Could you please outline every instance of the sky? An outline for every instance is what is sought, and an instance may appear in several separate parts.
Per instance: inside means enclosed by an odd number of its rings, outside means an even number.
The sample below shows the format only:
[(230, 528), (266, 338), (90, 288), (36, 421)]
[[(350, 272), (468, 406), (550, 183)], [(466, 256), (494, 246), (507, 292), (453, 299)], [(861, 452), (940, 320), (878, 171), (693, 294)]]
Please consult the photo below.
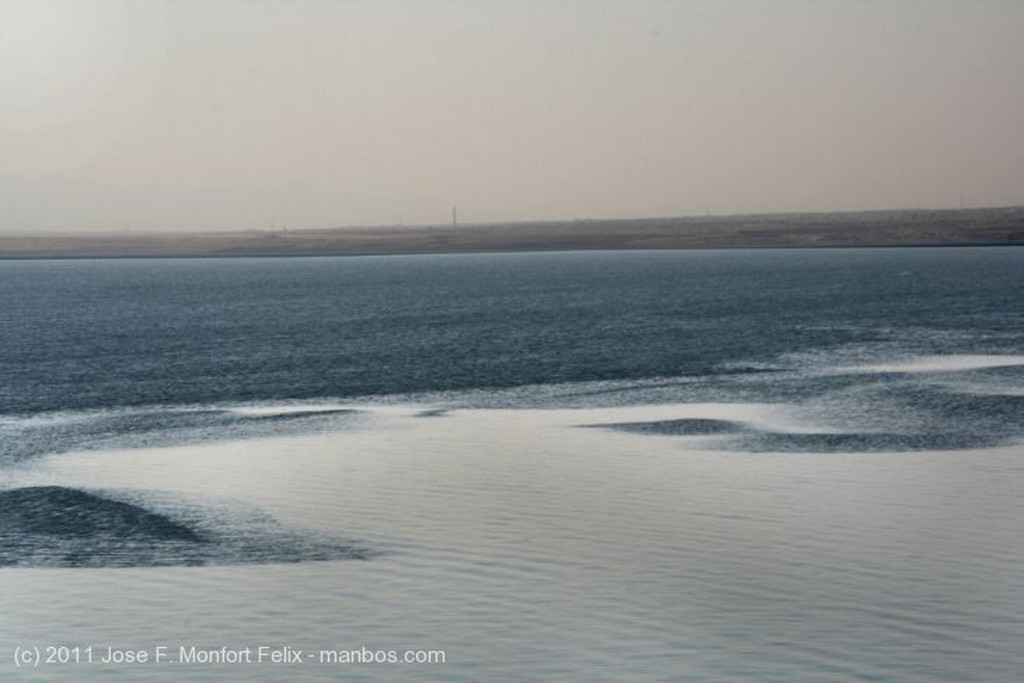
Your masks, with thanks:
[(263, 0), (230, 1), (0, 0), (0, 233), (199, 231), (445, 223), (456, 205), (462, 223), (751, 213), (1024, 205), (1024, 3), (1019, 0)]

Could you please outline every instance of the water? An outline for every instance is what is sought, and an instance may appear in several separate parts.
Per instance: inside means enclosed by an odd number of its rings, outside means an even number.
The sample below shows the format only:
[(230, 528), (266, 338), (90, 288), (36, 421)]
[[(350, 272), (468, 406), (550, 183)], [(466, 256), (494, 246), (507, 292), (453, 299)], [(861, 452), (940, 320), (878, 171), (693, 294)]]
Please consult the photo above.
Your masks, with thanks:
[[(17, 680), (326, 680), (1009, 681), (1024, 670), (1024, 477), (1024, 251), (950, 249), (586, 253), (252, 260), (248, 259), (0, 262), (0, 667)], [(298, 664), (71, 663), (14, 669), (14, 648), (51, 645), (145, 650), (289, 645), (315, 658)], [(320, 649), (445, 650), (445, 664), (320, 664)]]

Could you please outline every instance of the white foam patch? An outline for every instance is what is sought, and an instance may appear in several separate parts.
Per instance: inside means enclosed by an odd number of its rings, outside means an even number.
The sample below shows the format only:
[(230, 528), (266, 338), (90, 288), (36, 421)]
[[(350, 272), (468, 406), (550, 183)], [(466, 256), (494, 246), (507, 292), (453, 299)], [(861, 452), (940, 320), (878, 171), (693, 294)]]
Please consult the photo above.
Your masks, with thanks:
[(959, 372), (1004, 367), (1024, 366), (1024, 356), (1018, 355), (933, 355), (897, 362), (839, 367), (831, 371), (839, 374), (858, 373), (914, 373)]
[(274, 404), (268, 405), (234, 406), (224, 409), (229, 413), (246, 417), (265, 417), (284, 416), (297, 414), (328, 413), (351, 409), (350, 406), (339, 404)]

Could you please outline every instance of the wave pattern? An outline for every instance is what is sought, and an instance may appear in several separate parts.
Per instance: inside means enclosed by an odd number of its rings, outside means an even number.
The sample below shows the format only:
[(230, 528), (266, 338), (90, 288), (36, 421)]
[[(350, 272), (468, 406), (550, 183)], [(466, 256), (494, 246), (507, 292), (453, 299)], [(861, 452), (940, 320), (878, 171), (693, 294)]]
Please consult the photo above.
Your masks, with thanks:
[[(450, 410), (488, 408), (583, 408), (717, 403), (777, 406), (791, 416), (787, 424), (744, 422), (724, 413), (711, 420), (707, 416), (680, 414), (667, 419), (602, 425), (624, 431), (682, 436), (719, 437), (708, 445), (726, 450), (839, 453), (970, 449), (1011, 444), (1024, 437), (1024, 364), (1021, 356), (986, 357), (949, 355), (942, 358), (901, 356), (885, 365), (872, 365), (866, 371), (836, 370), (852, 355), (863, 358), (880, 349), (844, 347), (833, 353), (800, 358), (780, 357), (772, 368), (742, 369), (730, 366), (720, 373), (646, 380), (535, 385), (499, 390), (476, 390), (365, 397), (358, 404), (337, 399), (324, 400), (75, 411), (0, 418), (0, 463), (13, 464), (61, 452), (166, 446), (318, 432), (374, 428), (374, 413), (389, 405), (418, 405), (421, 417), (444, 417)], [(878, 368), (913, 368), (913, 372), (883, 371)]]
[(203, 508), (177, 509), (177, 516), (150, 510), (140, 505), (97, 493), (57, 486), (34, 486), (0, 491), (0, 566), (35, 567), (123, 567), (225, 565), (263, 563), (283, 563), (321, 560), (368, 559), (374, 552), (365, 544), (325, 539), (285, 529), (257, 512), (249, 511), (247, 519), (233, 518), (231, 525), (218, 525)]
[(253, 438), (351, 428), (358, 425), (362, 416), (358, 410), (334, 404), (291, 402), (275, 402), (259, 404), (230, 404), (210, 406), (164, 406), (42, 413), (29, 416), (15, 415), (0, 417), (0, 465), (16, 463), (40, 456), (75, 451), (142, 448)]

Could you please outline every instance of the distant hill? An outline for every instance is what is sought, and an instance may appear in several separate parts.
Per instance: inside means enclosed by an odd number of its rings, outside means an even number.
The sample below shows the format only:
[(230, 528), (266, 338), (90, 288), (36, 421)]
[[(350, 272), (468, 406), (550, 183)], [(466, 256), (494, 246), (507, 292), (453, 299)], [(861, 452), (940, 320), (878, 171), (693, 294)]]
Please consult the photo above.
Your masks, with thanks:
[(110, 257), (342, 255), (567, 250), (750, 248), (893, 246), (1024, 245), (1024, 207), (978, 209), (873, 211), (867, 212), (740, 215), (731, 216), (559, 221), (438, 226), (390, 226), (312, 230), (219, 232), (202, 233), (0, 236), (0, 258), (77, 258)]

